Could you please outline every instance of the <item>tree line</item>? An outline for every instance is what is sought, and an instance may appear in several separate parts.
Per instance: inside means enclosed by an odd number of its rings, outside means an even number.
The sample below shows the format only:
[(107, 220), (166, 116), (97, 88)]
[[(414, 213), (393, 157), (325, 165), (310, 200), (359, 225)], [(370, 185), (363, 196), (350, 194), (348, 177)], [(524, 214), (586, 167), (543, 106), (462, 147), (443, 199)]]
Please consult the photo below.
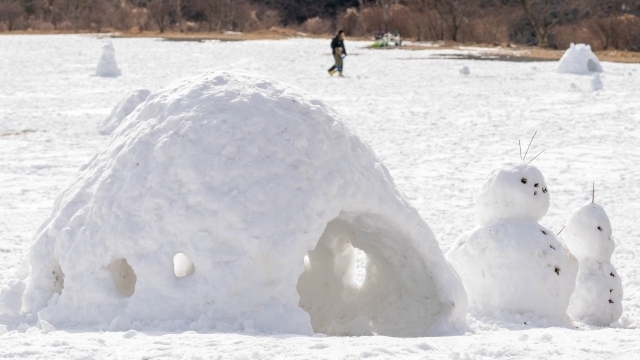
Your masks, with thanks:
[(331, 34), (340, 27), (349, 36), (365, 37), (383, 31), (398, 31), (403, 37), (423, 41), (449, 41), (494, 44), (521, 44), (557, 48), (567, 47), (570, 42), (586, 42), (599, 49), (620, 49), (640, 51), (640, 0), (0, 0), (0, 31), (30, 30), (35, 31), (135, 31), (217, 32), (230, 31), (249, 32), (278, 27), (311, 34)]

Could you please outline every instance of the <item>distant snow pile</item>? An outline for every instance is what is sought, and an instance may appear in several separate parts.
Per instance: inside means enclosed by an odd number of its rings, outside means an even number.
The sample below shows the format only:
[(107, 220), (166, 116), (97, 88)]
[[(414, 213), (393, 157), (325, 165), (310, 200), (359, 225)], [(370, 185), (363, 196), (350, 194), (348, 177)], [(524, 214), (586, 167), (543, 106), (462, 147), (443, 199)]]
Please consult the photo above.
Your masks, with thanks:
[(508, 164), (499, 166), (493, 170), (480, 189), (476, 205), (476, 212), (481, 220), (482, 225), (463, 235), (453, 245), (446, 255), (462, 279), (469, 299), (469, 307), (477, 311), (504, 311), (522, 314), (530, 314), (555, 320), (565, 318), (570, 297), (574, 289), (578, 262), (556, 237), (553, 231), (538, 224), (549, 209), (549, 192), (542, 173), (533, 165), (524, 163)]
[(601, 79), (600, 74), (595, 74), (591, 80), (591, 84), (592, 90), (597, 91), (602, 89), (603, 87), (603, 83)]
[[(382, 334), (396, 336), (440, 335), (466, 329), (466, 297), (462, 284), (448, 263), (430, 229), (398, 190), (385, 166), (335, 111), (313, 96), (266, 78), (214, 72), (176, 82), (152, 95), (114, 131), (107, 144), (85, 165), (56, 200), (52, 217), (41, 226), (19, 276), (26, 285), (21, 309), (53, 325), (112, 324), (112, 330), (141, 324), (182, 324), (195, 330), (287, 332), (309, 334), (314, 331), (334, 335)], [(360, 286), (355, 282), (355, 246), (367, 254), (365, 281)]]
[(576, 288), (570, 300), (569, 312), (575, 319), (597, 325), (606, 326), (618, 320), (622, 313), (622, 299), (623, 295), (621, 279), (611, 263), (611, 256), (615, 248), (610, 221), (605, 211), (600, 205), (590, 202), (581, 207), (570, 215), (562, 235), (565, 242), (571, 251), (579, 259), (579, 269), (576, 284)]
[(603, 71), (599, 60), (592, 51), (590, 45), (580, 44), (575, 44), (571, 43), (570, 47), (563, 55), (559, 61), (557, 71), (560, 73), (585, 74), (596, 72), (601, 72)]
[(145, 101), (151, 92), (146, 89), (139, 89), (130, 93), (117, 104), (108, 117), (104, 120), (100, 130), (100, 134), (107, 135), (111, 134), (120, 124), (122, 120), (135, 110), (138, 105)]
[(115, 58), (115, 49), (111, 43), (108, 43), (103, 46), (103, 51), (100, 59), (97, 66), (96, 71), (96, 75), (103, 77), (116, 77), (122, 74), (117, 65)]

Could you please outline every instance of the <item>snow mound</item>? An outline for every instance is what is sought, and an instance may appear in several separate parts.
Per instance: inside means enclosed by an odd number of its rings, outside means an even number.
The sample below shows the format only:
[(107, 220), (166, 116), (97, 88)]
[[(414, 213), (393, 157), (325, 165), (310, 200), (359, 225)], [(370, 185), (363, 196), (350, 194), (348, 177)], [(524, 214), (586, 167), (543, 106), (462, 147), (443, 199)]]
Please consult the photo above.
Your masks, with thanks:
[(622, 301), (623, 293), (621, 279), (611, 263), (611, 256), (615, 248), (610, 221), (603, 207), (591, 202), (584, 205), (572, 213), (562, 234), (564, 241), (574, 255), (578, 258), (579, 266), (575, 292), (573, 294), (570, 301), (569, 312), (574, 318), (591, 324), (606, 326), (618, 320), (622, 314)]
[(141, 104), (152, 93), (146, 89), (140, 89), (131, 92), (116, 105), (109, 116), (104, 120), (99, 133), (105, 135), (109, 135), (119, 126), (123, 119), (133, 112), (139, 104)]
[(111, 43), (108, 43), (103, 46), (103, 51), (98, 63), (96, 70), (96, 75), (103, 77), (116, 77), (122, 74), (117, 65), (115, 58), (115, 49)]
[(470, 70), (468, 66), (464, 66), (459, 70), (460, 74), (464, 75), (468, 75), (470, 74)]
[(593, 77), (591, 80), (591, 84), (592, 90), (597, 91), (601, 90), (603, 87), (603, 83), (599, 73), (593, 76)]
[(564, 245), (557, 239), (552, 230), (537, 223), (547, 212), (549, 205), (549, 193), (542, 173), (533, 165), (522, 163), (501, 165), (494, 169), (482, 185), (477, 200), (476, 209), (482, 225), (463, 235), (452, 245), (446, 256), (461, 277), (468, 295), (470, 309), (481, 312), (504, 311), (521, 314), (528, 314), (551, 319), (565, 320), (570, 297), (574, 289), (578, 262)]
[(585, 74), (596, 72), (601, 72), (603, 71), (599, 60), (596, 55), (592, 52), (590, 45), (580, 44), (575, 44), (571, 43), (570, 47), (563, 55), (559, 61), (557, 71), (560, 73)]
[[(113, 132), (106, 145), (83, 167), (57, 199), (51, 217), (39, 229), (25, 265), (29, 270), (21, 309), (55, 326), (125, 323), (154, 324), (168, 322), (196, 330), (284, 332), (310, 334), (314, 331), (334, 335), (382, 334), (396, 336), (442, 335), (466, 330), (466, 296), (460, 280), (445, 259), (431, 230), (398, 190), (385, 166), (334, 110), (312, 96), (267, 78), (216, 72), (180, 80), (152, 95)], [(366, 277), (361, 287), (355, 284), (354, 246), (366, 252)]]

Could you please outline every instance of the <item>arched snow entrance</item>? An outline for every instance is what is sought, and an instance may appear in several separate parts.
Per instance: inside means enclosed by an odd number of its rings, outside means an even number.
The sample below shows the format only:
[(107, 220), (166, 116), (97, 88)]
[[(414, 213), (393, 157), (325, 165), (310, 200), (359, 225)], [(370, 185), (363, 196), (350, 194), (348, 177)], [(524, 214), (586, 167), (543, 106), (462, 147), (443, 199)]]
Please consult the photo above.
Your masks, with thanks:
[[(435, 283), (429, 275), (429, 269), (420, 266), (421, 261), (402, 235), (393, 229), (388, 220), (376, 215), (361, 215), (353, 217), (342, 214), (337, 218), (328, 223), (314, 250), (309, 252), (305, 261), (305, 269), (298, 282), (297, 289), (300, 296), (300, 307), (310, 315), (314, 332), (330, 335), (371, 335), (408, 336), (423, 332), (435, 322), (442, 311), (442, 305), (439, 301)], [(356, 283), (356, 247), (366, 253), (366, 274), (361, 287)]]

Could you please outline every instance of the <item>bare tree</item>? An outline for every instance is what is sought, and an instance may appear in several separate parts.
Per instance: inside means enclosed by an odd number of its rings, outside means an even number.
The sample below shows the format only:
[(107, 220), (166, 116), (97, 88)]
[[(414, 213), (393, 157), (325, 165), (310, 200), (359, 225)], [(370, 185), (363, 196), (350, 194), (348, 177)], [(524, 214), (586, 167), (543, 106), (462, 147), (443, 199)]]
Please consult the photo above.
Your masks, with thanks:
[(385, 29), (385, 31), (388, 31), (388, 16), (389, 8), (392, 2), (395, 2), (392, 0), (376, 0), (377, 4), (379, 4), (381, 8), (383, 16), (383, 25)]
[(518, 0), (525, 14), (529, 20), (536, 34), (538, 46), (543, 47), (548, 46), (548, 37), (551, 31), (558, 23), (562, 17), (562, 12), (568, 8), (570, 0)]
[(431, 0), (432, 5), (448, 29), (452, 40), (457, 42), (460, 28), (472, 9), (479, 4), (479, 0)]
[(24, 15), (24, 11), (22, 7), (10, 0), (4, 0), (0, 2), (0, 22), (5, 21), (3, 22), (7, 23), (8, 31), (12, 31), (15, 23), (18, 20)]
[(147, 5), (147, 10), (151, 19), (156, 25), (161, 33), (165, 31), (168, 26), (169, 25), (173, 8), (172, 4), (167, 0), (151, 0)]
[(175, 12), (178, 23), (180, 33), (181, 32), (183, 32), (183, 18), (182, 11), (183, 1), (181, 0), (173, 0), (174, 6), (174, 12)]

